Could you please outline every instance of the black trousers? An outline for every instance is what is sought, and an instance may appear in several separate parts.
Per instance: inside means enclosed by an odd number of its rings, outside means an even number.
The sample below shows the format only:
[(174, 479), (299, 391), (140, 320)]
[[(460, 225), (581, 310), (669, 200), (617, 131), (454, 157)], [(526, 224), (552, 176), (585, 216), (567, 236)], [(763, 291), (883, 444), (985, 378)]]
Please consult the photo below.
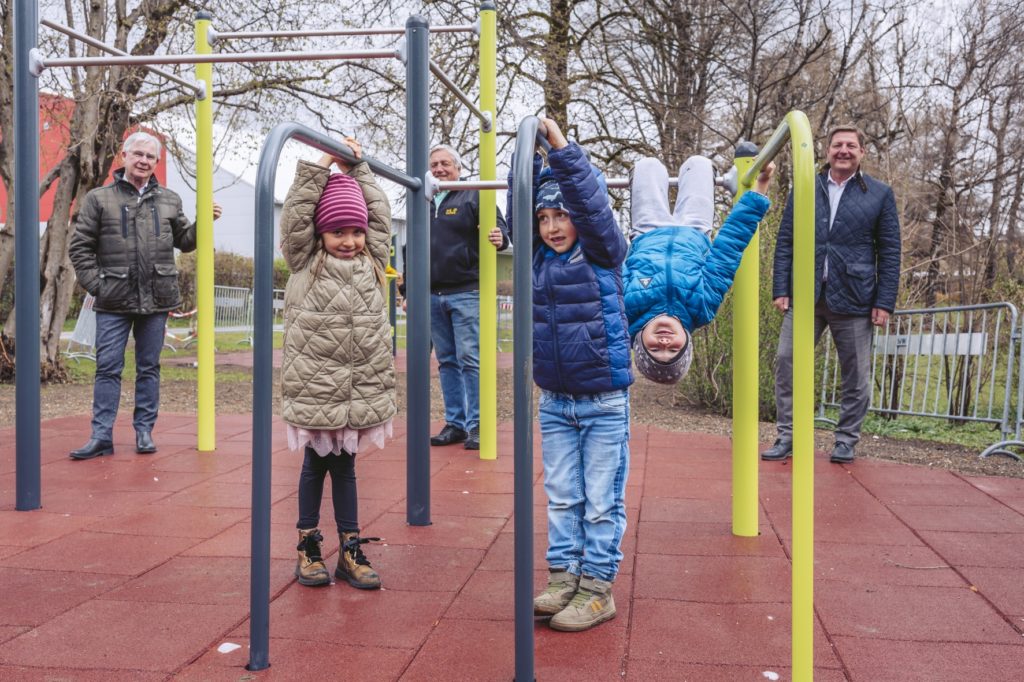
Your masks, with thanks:
[(354, 465), (355, 455), (343, 451), (338, 455), (319, 456), (311, 447), (306, 447), (303, 465), (300, 475), (298, 496), (299, 512), (298, 529), (309, 529), (319, 527), (320, 513), (325, 478), (329, 471), (331, 478), (333, 507), (339, 535), (344, 532), (358, 532), (357, 487)]

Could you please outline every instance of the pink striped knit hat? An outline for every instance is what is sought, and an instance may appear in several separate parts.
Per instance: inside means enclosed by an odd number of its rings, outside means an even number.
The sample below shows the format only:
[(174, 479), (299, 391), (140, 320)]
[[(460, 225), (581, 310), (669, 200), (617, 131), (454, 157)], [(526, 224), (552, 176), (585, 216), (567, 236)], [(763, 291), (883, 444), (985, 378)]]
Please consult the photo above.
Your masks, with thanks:
[(314, 217), (316, 232), (320, 234), (346, 228), (357, 228), (365, 231), (368, 227), (368, 210), (361, 188), (356, 180), (349, 175), (336, 173), (331, 175), (316, 206)]

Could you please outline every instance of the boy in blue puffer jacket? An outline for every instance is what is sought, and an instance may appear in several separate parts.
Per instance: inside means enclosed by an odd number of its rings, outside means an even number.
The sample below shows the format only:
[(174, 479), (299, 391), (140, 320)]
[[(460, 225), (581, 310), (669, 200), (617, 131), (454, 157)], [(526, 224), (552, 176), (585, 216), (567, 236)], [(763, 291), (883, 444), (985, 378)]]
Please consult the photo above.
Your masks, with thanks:
[(754, 191), (747, 191), (733, 209), (712, 242), (711, 237), (714, 212), (714, 171), (711, 160), (694, 155), (680, 167), (675, 211), (668, 211), (668, 173), (659, 160), (648, 157), (638, 162), (634, 168), (631, 185), (631, 248), (623, 269), (624, 296), (635, 365), (644, 376), (658, 383), (675, 384), (687, 373), (692, 357), (691, 333), (713, 320), (724, 297), (731, 285), (743, 254), (770, 204), (765, 195), (775, 166), (770, 163), (758, 177)]
[[(577, 144), (568, 142), (553, 120), (544, 120), (552, 149), (547, 156), (551, 172), (540, 173), (541, 157), (534, 156), (536, 218), (533, 229), (533, 298), (534, 380), (542, 390), (539, 404), (545, 491), (548, 497), (548, 586), (534, 601), (535, 615), (551, 616), (550, 627), (564, 631), (583, 631), (616, 616), (611, 589), (622, 559), (621, 544), (626, 525), (625, 488), (629, 463), (629, 415), (628, 388), (632, 383), (628, 329), (623, 303), (621, 267), (629, 247), (612, 214), (604, 184)], [(531, 243), (522, 235), (515, 235), (518, 246)]]

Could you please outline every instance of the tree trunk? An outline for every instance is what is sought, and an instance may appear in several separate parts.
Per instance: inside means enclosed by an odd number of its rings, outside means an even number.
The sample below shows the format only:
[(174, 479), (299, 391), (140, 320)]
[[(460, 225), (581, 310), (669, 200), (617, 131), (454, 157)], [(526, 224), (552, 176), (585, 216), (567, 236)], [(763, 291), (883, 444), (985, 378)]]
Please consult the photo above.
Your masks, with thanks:
[(571, 49), (570, 32), (570, 22), (572, 9), (574, 4), (573, 0), (551, 0), (549, 28), (543, 58), (545, 70), (544, 95), (546, 115), (554, 120), (565, 133), (569, 136), (568, 119), (568, 105), (570, 97), (568, 64)]

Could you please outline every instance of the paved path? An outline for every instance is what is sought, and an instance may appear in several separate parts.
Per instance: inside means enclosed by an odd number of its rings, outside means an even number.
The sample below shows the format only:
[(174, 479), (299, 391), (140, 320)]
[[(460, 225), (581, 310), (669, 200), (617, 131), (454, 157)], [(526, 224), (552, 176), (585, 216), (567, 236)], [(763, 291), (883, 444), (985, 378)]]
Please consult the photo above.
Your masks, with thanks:
[[(432, 449), (432, 527), (405, 525), (404, 423), (387, 449), (360, 457), (360, 510), (365, 533), (385, 540), (367, 549), (387, 589), (366, 594), (342, 584), (316, 589), (300, 587), (293, 578), (298, 457), (285, 450), (284, 429), (275, 423), (272, 548), (271, 669), (254, 675), (247, 672), (250, 469), (250, 416), (220, 416), (216, 454), (195, 453), (195, 419), (184, 415), (162, 415), (155, 433), (159, 454), (135, 456), (129, 420), (119, 420), (115, 435), (117, 455), (80, 463), (65, 458), (89, 430), (85, 415), (43, 423), (43, 510), (14, 512), (14, 448), (0, 450), (0, 679), (7, 680), (511, 680), (513, 673), (511, 425), (502, 424), (499, 461), (483, 462), (459, 447)], [(815, 679), (826, 681), (1020, 680), (1024, 654), (1024, 480), (977, 478), (871, 460), (840, 467), (817, 459)], [(619, 617), (589, 633), (564, 634), (536, 624), (537, 680), (607, 681), (790, 679), (790, 465), (774, 463), (760, 467), (761, 535), (751, 539), (730, 535), (730, 445), (724, 437), (671, 433), (637, 424), (633, 430), (626, 557), (615, 590)], [(535, 493), (536, 585), (543, 584), (544, 496), (538, 480)], [(13, 431), (0, 429), (0, 443), (13, 443)], [(222, 654), (217, 649), (230, 642), (242, 647)], [(338, 540), (325, 533), (332, 558)]]

